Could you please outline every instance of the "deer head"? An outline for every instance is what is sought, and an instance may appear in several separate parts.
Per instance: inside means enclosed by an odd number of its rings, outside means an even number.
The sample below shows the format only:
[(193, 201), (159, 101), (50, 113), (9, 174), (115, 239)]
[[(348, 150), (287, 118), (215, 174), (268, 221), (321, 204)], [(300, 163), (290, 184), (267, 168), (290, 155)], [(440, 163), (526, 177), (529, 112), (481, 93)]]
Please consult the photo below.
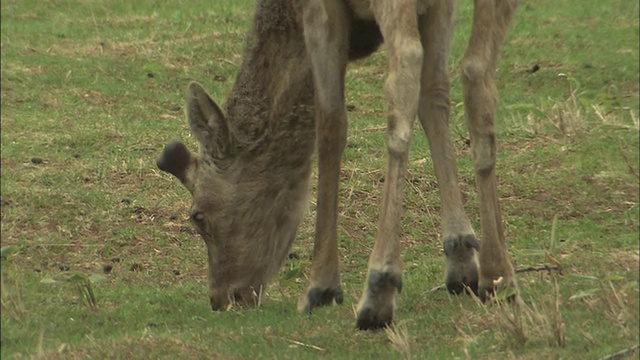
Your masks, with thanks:
[(191, 152), (182, 142), (174, 141), (166, 145), (157, 162), (158, 168), (175, 176), (191, 194), (193, 199), (190, 211), (191, 222), (204, 240), (208, 252), (209, 270), (208, 274), (211, 306), (213, 310), (225, 310), (231, 303), (248, 304), (255, 303), (266, 286), (269, 279), (275, 274), (290, 249), (306, 198), (307, 179), (305, 171), (301, 172), (302, 181), (291, 181), (292, 173), (278, 169), (269, 169), (264, 162), (242, 153), (237, 153), (236, 138), (223, 111), (198, 83), (192, 82), (188, 87), (186, 98), (186, 113), (191, 132), (201, 145), (199, 153)]

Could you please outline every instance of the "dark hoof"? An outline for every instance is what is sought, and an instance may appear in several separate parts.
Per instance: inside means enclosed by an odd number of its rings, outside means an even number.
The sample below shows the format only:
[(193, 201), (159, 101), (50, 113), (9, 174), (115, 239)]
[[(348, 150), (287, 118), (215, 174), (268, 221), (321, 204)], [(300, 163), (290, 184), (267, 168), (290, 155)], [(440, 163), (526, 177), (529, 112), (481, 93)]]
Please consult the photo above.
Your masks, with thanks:
[(387, 271), (383, 272), (379, 271), (370, 271), (366, 288), (358, 307), (358, 312), (356, 324), (357, 329), (362, 330), (370, 330), (383, 328), (389, 326), (392, 322), (394, 312), (396, 292), (400, 293), (403, 287), (401, 274)]
[(444, 242), (444, 251), (447, 257), (447, 262), (445, 280), (445, 286), (450, 293), (456, 295), (466, 292), (468, 294), (472, 292), (477, 295), (478, 293), (479, 269), (476, 253), (480, 247), (479, 242), (473, 234), (448, 237)]
[(313, 288), (308, 292), (309, 301), (312, 305), (312, 307), (320, 306), (324, 306), (331, 305), (335, 299), (336, 304), (342, 304), (343, 300), (343, 293), (341, 288), (333, 289), (328, 289), (322, 290), (318, 288)]
[(475, 279), (464, 279), (461, 281), (454, 281), (456, 280), (450, 281), (449, 279), (445, 280), (445, 285), (448, 292), (454, 295), (458, 295), (464, 292), (465, 294), (470, 295), (470, 292), (477, 296), (479, 295), (478, 290), (478, 279), (476, 276)]
[(383, 328), (391, 325), (393, 316), (393, 311), (389, 311), (381, 313), (377, 313), (373, 308), (363, 308), (359, 313), (357, 319), (356, 327), (360, 330), (374, 330)]
[(304, 312), (309, 312), (317, 307), (333, 305), (334, 300), (336, 304), (343, 304), (343, 292), (340, 287), (336, 288), (322, 289), (315, 287), (308, 290), (306, 297), (307, 297), (307, 302), (302, 310)]

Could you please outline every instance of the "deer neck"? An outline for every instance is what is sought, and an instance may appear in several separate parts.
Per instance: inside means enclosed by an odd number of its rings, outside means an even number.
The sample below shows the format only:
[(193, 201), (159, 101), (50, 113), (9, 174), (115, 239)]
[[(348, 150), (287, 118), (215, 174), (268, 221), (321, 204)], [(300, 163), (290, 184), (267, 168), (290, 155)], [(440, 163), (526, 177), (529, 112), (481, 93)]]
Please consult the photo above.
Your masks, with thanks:
[(248, 38), (244, 56), (235, 84), (226, 102), (225, 109), (232, 128), (238, 140), (238, 154), (247, 160), (265, 162), (265, 165), (274, 166), (274, 162), (289, 165), (297, 163), (307, 163), (314, 149), (315, 127), (313, 112), (314, 94), (313, 81), (310, 63), (305, 50), (300, 11), (288, 2), (268, 0), (258, 2), (252, 30)]

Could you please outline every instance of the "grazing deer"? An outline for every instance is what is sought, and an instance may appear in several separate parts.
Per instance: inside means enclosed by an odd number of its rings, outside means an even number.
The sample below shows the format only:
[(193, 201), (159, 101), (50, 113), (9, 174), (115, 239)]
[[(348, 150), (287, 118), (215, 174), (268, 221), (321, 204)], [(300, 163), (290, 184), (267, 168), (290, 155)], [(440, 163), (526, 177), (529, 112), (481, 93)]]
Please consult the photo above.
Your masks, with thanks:
[(388, 159), (375, 244), (369, 260), (367, 279), (357, 309), (357, 328), (366, 329), (386, 326), (392, 321), (396, 296), (402, 289), (402, 268), (399, 236), (403, 191), (409, 149), (416, 113), (427, 136), (441, 196), (443, 245), (446, 256), (445, 285), (450, 292), (459, 293), (468, 288), (485, 298), (501, 288), (516, 290), (514, 271), (506, 250), (495, 172), (496, 155), (495, 114), (498, 99), (494, 79), (498, 51), (516, 7), (517, 0), (476, 0), (471, 38), (460, 68), (480, 207), (482, 247), (478, 241), (463, 208), (449, 130), (450, 86), (448, 64), (453, 27), (454, 0), (259, 0), (239, 75), (224, 107), (220, 108), (197, 82), (188, 85), (186, 110), (189, 127), (201, 146), (198, 154), (176, 141), (167, 145), (158, 161), (159, 168), (176, 176), (192, 194), (191, 220), (207, 245), (209, 268), (208, 278), (212, 310), (223, 310), (233, 303), (255, 303), (288, 254), (306, 205), (312, 153), (318, 148), (318, 192), (314, 249), (308, 285), (297, 304), (300, 312), (342, 301), (337, 238), (338, 193), (341, 157), (348, 137), (344, 95), (345, 74), (348, 61), (373, 53), (384, 40), (389, 57), (389, 73), (384, 87), (389, 101), (387, 150)]

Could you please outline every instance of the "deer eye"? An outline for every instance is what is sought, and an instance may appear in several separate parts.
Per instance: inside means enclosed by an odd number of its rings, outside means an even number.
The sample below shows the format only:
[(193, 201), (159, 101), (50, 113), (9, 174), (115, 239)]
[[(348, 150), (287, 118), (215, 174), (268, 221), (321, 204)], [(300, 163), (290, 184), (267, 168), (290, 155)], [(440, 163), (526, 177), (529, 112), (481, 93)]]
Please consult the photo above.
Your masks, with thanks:
[(191, 214), (191, 219), (195, 224), (199, 226), (203, 224), (204, 224), (205, 217), (203, 213), (204, 212), (198, 211), (195, 212)]

